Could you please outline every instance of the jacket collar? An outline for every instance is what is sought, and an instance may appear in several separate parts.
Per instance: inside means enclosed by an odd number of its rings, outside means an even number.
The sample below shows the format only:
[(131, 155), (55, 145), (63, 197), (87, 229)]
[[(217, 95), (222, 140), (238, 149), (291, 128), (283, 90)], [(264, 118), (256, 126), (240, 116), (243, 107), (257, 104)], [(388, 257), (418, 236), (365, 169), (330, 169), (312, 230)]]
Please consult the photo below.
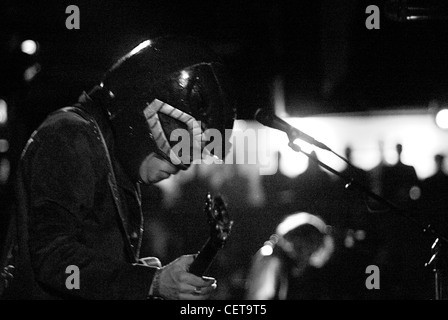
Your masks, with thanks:
[(114, 147), (112, 131), (108, 117), (106, 111), (99, 104), (94, 101), (90, 95), (85, 92), (83, 92), (79, 98), (76, 106), (82, 109), (94, 117), (94, 118), (98, 124), (110, 151), (113, 151)]
[(136, 195), (136, 186), (131, 180), (128, 176), (123, 169), (121, 165), (115, 156), (115, 151), (114, 144), (113, 133), (107, 113), (105, 109), (101, 107), (100, 100), (96, 99), (95, 95), (95, 91), (90, 91), (93, 92), (93, 98), (90, 94), (83, 92), (79, 98), (76, 106), (82, 109), (91, 115), (95, 120), (98, 124), (106, 142), (110, 155), (113, 159), (116, 178), (118, 186)]

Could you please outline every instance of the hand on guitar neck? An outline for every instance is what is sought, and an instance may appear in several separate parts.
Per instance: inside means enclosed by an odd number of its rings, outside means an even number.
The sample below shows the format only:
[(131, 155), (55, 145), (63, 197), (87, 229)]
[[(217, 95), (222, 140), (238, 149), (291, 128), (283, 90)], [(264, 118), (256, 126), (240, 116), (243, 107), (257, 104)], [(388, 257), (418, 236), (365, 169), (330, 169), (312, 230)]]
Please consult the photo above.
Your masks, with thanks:
[(210, 236), (202, 248), (197, 255), (184, 255), (158, 270), (155, 275), (151, 286), (150, 295), (164, 299), (176, 299), (199, 300), (208, 299), (211, 294), (216, 288), (216, 279), (205, 276), (219, 250), (223, 248), (229, 235), (233, 223), (230, 219), (228, 215), (225, 203), (219, 195), (213, 198), (208, 192), (206, 199), (204, 210), (210, 226)]
[(212, 197), (208, 192), (204, 208), (204, 212), (207, 216), (210, 227), (210, 236), (205, 244), (197, 255), (194, 261), (189, 268), (189, 272), (201, 277), (206, 274), (208, 270), (219, 250), (223, 248), (230, 233), (233, 223), (228, 214), (226, 206), (222, 198), (219, 196)]

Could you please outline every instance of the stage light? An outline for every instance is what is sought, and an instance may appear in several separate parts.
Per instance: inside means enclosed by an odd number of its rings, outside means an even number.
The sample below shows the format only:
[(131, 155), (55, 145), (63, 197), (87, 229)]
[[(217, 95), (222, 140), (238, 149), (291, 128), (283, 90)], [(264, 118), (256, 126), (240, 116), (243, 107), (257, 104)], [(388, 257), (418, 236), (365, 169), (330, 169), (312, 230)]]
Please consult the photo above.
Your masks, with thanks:
[(32, 80), (37, 74), (41, 69), (40, 64), (36, 63), (25, 70), (24, 75), (24, 80), (28, 82)]
[(183, 87), (186, 87), (188, 83), (188, 79), (190, 78), (190, 75), (188, 71), (184, 70), (182, 70), (181, 73), (179, 80), (179, 84)]
[(9, 149), (9, 144), (8, 140), (4, 139), (0, 139), (0, 153), (4, 153), (8, 151)]
[(0, 184), (5, 184), (8, 180), (10, 173), (10, 163), (8, 159), (4, 158), (0, 161)]
[(409, 196), (413, 201), (418, 200), (421, 196), (421, 189), (417, 186), (413, 186), (409, 191)]
[(347, 248), (351, 248), (355, 245), (355, 241), (352, 235), (349, 235), (345, 238), (344, 243), (345, 247)]
[(29, 55), (33, 55), (37, 52), (38, 46), (37, 42), (36, 42), (32, 40), (26, 40), (21, 43), (21, 48), (22, 52), (27, 54)]
[(444, 129), (448, 129), (448, 109), (444, 108), (444, 109), (439, 110), (436, 115), (436, 123), (439, 128)]
[(269, 256), (272, 255), (273, 251), (273, 247), (271, 243), (268, 243), (266, 244), (262, 247), (260, 251), (261, 255), (265, 256)]
[(366, 239), (366, 232), (363, 230), (356, 230), (354, 234), (355, 239), (359, 241), (362, 241)]
[(0, 125), (2, 125), (6, 123), (8, 119), (7, 108), (7, 104), (5, 100), (1, 99), (0, 100)]

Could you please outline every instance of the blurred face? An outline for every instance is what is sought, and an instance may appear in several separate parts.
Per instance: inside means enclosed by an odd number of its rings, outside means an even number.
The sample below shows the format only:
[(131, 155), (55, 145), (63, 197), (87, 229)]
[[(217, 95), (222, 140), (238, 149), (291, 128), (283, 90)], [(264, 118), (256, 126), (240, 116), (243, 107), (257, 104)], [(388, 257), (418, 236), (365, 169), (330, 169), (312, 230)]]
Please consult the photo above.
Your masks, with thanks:
[(175, 174), (180, 170), (172, 164), (155, 153), (151, 153), (150, 155), (145, 158), (140, 167), (139, 170), (140, 177), (143, 182), (149, 184), (158, 182), (168, 178), (173, 174)]

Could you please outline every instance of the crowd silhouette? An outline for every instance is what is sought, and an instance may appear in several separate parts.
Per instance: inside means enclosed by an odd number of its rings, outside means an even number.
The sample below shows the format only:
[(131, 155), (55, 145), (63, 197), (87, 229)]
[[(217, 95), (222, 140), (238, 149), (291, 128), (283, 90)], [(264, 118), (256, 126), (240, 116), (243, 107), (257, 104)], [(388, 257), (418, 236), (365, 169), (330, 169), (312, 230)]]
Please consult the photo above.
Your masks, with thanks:
[[(263, 198), (261, 202), (253, 201), (253, 185), (250, 168), (246, 165), (235, 164), (217, 165), (204, 173), (199, 166), (195, 169), (195, 173), (181, 185), (180, 195), (172, 199), (173, 203), (168, 209), (163, 203), (163, 191), (156, 186), (147, 192), (151, 205), (144, 207), (148, 226), (146, 242), (147, 253), (155, 252), (167, 261), (183, 251), (197, 252), (207, 239), (209, 232), (207, 223), (202, 211), (206, 193), (221, 194), (235, 223), (225, 248), (219, 252), (209, 272), (218, 279), (219, 284), (215, 299), (240, 299), (245, 297), (249, 271), (254, 255), (272, 235), (277, 225), (290, 213), (304, 211), (320, 217), (331, 227), (331, 235), (335, 242), (334, 254), (327, 266), (326, 280), (333, 299), (431, 299), (433, 291), (432, 271), (424, 266), (431, 255), (430, 249), (433, 238), (424, 232), (419, 225), (368, 197), (359, 189), (346, 188), (346, 181), (324, 170), (312, 158), (318, 158), (312, 151), (306, 171), (293, 178), (286, 176), (279, 169), (272, 175), (260, 176), (258, 181)], [(413, 167), (402, 163), (403, 146), (397, 143), (396, 148), (398, 162), (394, 166), (383, 161), (369, 172), (349, 165), (340, 173), (345, 177), (350, 177), (379, 195), (397, 204), (408, 215), (424, 225), (431, 224), (444, 234), (448, 234), (448, 179), (444, 165), (445, 155), (439, 154), (434, 157), (437, 170), (433, 176), (423, 180), (419, 180)], [(366, 269), (368, 265), (377, 265), (381, 271), (381, 290), (368, 290), (365, 285)], [(164, 246), (152, 247), (151, 237), (166, 239)], [(346, 160), (352, 161), (352, 148), (348, 145), (345, 150)], [(273, 156), (278, 165), (281, 161), (282, 155), (278, 151)], [(187, 222), (185, 216), (191, 217)]]

